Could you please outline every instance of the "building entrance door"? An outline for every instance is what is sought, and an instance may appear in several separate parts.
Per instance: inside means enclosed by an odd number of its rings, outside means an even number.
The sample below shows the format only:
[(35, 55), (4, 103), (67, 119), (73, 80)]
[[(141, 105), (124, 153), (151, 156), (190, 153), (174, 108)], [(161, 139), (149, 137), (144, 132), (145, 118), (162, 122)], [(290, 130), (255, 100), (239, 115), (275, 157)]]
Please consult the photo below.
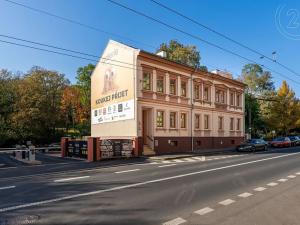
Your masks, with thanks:
[(154, 155), (155, 153), (153, 150), (153, 136), (152, 132), (153, 128), (152, 115), (152, 109), (144, 109), (142, 115), (142, 126), (143, 144), (143, 155)]

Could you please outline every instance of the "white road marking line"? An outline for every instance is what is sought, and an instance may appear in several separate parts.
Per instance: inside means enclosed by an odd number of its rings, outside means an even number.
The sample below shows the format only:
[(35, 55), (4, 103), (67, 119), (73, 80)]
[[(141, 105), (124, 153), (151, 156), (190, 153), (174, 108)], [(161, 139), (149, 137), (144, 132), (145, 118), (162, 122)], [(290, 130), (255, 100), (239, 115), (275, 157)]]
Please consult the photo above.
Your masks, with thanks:
[(152, 165), (157, 164), (159, 163), (157, 162), (151, 162), (150, 164)]
[(235, 201), (231, 199), (227, 199), (218, 203), (225, 206), (226, 206), (231, 204), (235, 202)]
[(168, 167), (178, 165), (176, 164), (169, 164), (165, 165), (157, 166), (160, 168), (164, 167)]
[(16, 187), (17, 186), (8, 186), (4, 187), (0, 187), (0, 190), (12, 189)]
[(217, 160), (221, 158), (213, 158), (213, 160)]
[(131, 172), (138, 171), (141, 169), (131, 169), (133, 170), (128, 170), (120, 171), (114, 172), (117, 174)]
[(180, 217), (179, 217), (177, 218), (176, 218), (167, 222), (163, 223), (163, 225), (177, 225), (187, 222), (187, 221)]
[(280, 179), (277, 181), (281, 182), (285, 182), (289, 179)]
[(295, 173), (298, 175), (300, 175), (300, 172)]
[(214, 159), (212, 159), (207, 159), (207, 161), (210, 161)]
[(204, 207), (206, 208), (203, 208), (194, 212), (195, 213), (200, 215), (204, 215), (214, 211), (215, 210), (209, 207)]
[(259, 187), (252, 190), (259, 192), (266, 190), (266, 188), (264, 187)]
[(180, 163), (185, 161), (178, 159), (174, 159), (173, 162), (175, 162)]
[(252, 196), (253, 194), (246, 192), (244, 193), (243, 193), (237, 196), (244, 198), (246, 198)]
[(82, 176), (80, 177), (76, 177), (66, 178), (54, 180), (54, 182), (62, 182), (75, 180), (88, 178), (91, 176)]
[(190, 158), (185, 158), (184, 160), (188, 162), (195, 162), (195, 160)]
[(163, 160), (162, 163), (173, 163), (171, 161), (167, 160)]
[(287, 176), (287, 177), (292, 179), (297, 177), (294, 175), (291, 175)]
[(198, 160), (202, 161), (202, 157), (192, 157), (192, 159)]
[(272, 182), (266, 185), (273, 187), (278, 185), (278, 183)]
[(283, 158), (295, 155), (300, 155), (300, 151), (295, 153), (291, 153), (283, 155), (266, 158), (257, 160), (240, 163), (211, 169), (198, 171), (189, 173), (172, 176), (158, 179), (150, 180), (142, 182), (126, 185), (105, 189), (88, 192), (83, 192), (85, 193), (71, 195), (63, 197), (45, 200), (41, 201), (18, 205), (13, 206), (4, 208), (0, 208), (0, 213), (2, 212), (6, 212), (29, 207), (42, 205), (61, 201), (73, 199), (83, 197), (95, 195), (108, 192), (136, 187), (154, 183), (177, 179), (180, 178), (190, 176), (207, 173), (226, 169), (231, 168), (238, 167), (255, 163), (267, 161), (275, 159)]

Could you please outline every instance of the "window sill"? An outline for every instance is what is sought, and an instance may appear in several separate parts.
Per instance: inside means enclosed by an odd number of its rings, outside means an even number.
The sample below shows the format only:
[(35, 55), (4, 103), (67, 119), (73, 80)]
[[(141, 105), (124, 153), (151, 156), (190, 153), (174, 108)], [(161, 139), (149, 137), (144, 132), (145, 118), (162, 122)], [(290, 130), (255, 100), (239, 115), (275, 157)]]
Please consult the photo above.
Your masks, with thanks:
[(173, 131), (171, 130), (176, 131), (179, 129), (177, 128), (169, 128), (169, 130)]
[(184, 96), (180, 96), (180, 98), (185, 100), (189, 100), (190, 98)]
[(167, 94), (163, 92), (155, 92), (157, 95), (166, 96)]
[(151, 90), (148, 90), (142, 89), (142, 92), (149, 93), (155, 93)]
[(168, 130), (166, 128), (162, 127), (156, 127), (156, 130)]
[(171, 94), (167, 95), (172, 98), (179, 98), (179, 96)]
[(203, 100), (203, 103), (210, 104), (210, 106), (212, 102), (211, 101)]

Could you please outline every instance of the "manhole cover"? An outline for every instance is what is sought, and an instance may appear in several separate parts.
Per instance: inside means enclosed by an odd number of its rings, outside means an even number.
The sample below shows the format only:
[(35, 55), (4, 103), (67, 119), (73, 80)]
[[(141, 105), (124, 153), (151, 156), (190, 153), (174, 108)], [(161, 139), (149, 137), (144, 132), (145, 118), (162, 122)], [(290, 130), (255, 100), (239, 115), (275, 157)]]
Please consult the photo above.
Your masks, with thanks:
[(40, 216), (36, 215), (22, 215), (24, 216), (19, 216), (1, 217), (0, 220), (0, 225), (28, 225), (33, 224), (39, 220), (40, 218)]

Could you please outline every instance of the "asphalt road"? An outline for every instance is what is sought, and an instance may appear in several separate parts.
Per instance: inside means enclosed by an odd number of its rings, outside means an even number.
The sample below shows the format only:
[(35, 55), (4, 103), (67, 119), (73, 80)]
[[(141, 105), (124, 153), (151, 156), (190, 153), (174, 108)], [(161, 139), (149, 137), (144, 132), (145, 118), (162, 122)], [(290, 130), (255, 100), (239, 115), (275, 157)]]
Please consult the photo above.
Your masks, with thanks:
[(224, 225), (259, 224), (263, 225), (270, 224), (275, 225), (280, 224), (299, 225), (300, 217), (300, 148), (290, 148), (252, 154), (235, 154), (212, 156), (204, 158), (194, 158), (157, 162), (143, 162), (139, 160), (126, 161), (123, 165), (116, 165), (72, 161), (33, 167), (9, 169), (0, 169), (0, 224), (129, 224), (168, 224), (172, 225), (181, 224), (220, 224)]

